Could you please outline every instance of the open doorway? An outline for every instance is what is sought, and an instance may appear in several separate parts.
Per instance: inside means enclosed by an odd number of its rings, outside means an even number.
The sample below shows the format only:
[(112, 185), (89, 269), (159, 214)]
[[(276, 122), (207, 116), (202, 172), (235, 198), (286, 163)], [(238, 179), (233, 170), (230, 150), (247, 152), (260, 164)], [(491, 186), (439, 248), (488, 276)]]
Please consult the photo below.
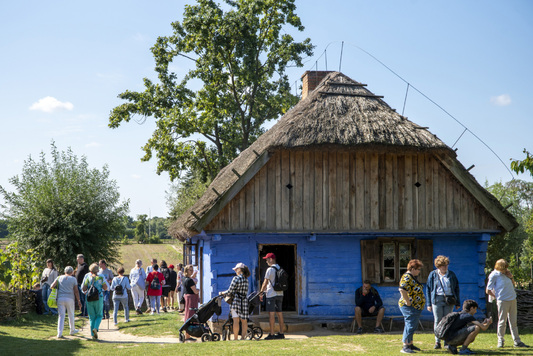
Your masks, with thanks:
[(260, 284), (264, 280), (264, 276), (268, 267), (267, 263), (263, 258), (268, 253), (274, 253), (276, 256), (276, 262), (289, 274), (289, 288), (284, 292), (283, 305), (283, 311), (297, 311), (296, 298), (296, 245), (292, 244), (263, 244), (258, 246), (259, 254), (259, 268)]

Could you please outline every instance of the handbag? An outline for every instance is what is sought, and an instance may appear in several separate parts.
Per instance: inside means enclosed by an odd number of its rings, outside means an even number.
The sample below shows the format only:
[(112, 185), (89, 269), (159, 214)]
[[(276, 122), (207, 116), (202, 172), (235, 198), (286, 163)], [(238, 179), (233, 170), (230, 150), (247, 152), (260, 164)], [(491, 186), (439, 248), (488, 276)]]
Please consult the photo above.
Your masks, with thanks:
[[(457, 302), (455, 297), (452, 295), (444, 295), (444, 299), (446, 304), (451, 306), (455, 306)], [(441, 280), (439, 276), (437, 274), (437, 277), (440, 283), (443, 290), (444, 291), (445, 289)]]
[(224, 301), (227, 303), (231, 305), (233, 302), (234, 298), (234, 294), (232, 293), (227, 293), (224, 297)]
[[(58, 307), (57, 302), (57, 297), (59, 285), (58, 284), (58, 287), (51, 290), (51, 292), (47, 300), (47, 304), (49, 308), (56, 308)], [(59, 282), (57, 283), (59, 284)]]

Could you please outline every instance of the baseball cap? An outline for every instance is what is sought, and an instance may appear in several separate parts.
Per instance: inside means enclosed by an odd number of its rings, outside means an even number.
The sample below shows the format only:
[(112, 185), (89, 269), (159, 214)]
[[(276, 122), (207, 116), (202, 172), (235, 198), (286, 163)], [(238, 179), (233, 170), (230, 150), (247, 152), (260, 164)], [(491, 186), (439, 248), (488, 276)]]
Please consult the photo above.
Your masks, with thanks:
[(168, 268), (173, 269), (174, 269), (174, 265), (172, 264), (171, 263), (168, 267)]
[(233, 270), (245, 268), (246, 266), (245, 264), (241, 263), (237, 263), (235, 267), (234, 266)]
[(276, 259), (276, 257), (274, 253), (266, 253), (268, 254), (264, 257), (262, 258), (265, 259), (269, 259), (267, 258)]

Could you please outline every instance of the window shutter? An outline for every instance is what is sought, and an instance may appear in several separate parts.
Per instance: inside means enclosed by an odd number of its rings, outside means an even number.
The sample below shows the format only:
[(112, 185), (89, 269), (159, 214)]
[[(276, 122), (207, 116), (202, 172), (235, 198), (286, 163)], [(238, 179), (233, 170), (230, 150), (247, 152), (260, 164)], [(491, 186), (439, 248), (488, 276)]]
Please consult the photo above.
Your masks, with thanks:
[(422, 269), (418, 278), (419, 282), (426, 283), (429, 274), (433, 268), (433, 240), (416, 239), (416, 251), (417, 257), (424, 265)]
[(372, 283), (380, 283), (380, 257), (379, 240), (361, 240), (361, 250), (362, 272), (362, 277), (363, 281), (368, 280)]

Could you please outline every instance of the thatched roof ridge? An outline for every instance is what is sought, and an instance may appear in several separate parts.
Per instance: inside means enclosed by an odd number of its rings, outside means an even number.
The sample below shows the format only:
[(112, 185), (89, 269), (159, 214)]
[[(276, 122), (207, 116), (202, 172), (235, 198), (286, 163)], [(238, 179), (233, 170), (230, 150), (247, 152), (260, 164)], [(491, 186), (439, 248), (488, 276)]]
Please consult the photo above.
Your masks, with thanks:
[(390, 150), (400, 147), (404, 150), (431, 151), (455, 158), (455, 152), (425, 128), (418, 125), (401, 116), (379, 97), (371, 92), (363, 85), (338, 72), (331, 72), (306, 98), (302, 100), (284, 115), (272, 128), (262, 135), (249, 147), (219, 173), (205, 193), (194, 205), (171, 225), (169, 233), (173, 236), (183, 240), (200, 232), (204, 226), (209, 212), (225, 194), (232, 194), (230, 191), (243, 175), (269, 159), (268, 155), (278, 150), (313, 149), (313, 148), (343, 150), (380, 149)]

